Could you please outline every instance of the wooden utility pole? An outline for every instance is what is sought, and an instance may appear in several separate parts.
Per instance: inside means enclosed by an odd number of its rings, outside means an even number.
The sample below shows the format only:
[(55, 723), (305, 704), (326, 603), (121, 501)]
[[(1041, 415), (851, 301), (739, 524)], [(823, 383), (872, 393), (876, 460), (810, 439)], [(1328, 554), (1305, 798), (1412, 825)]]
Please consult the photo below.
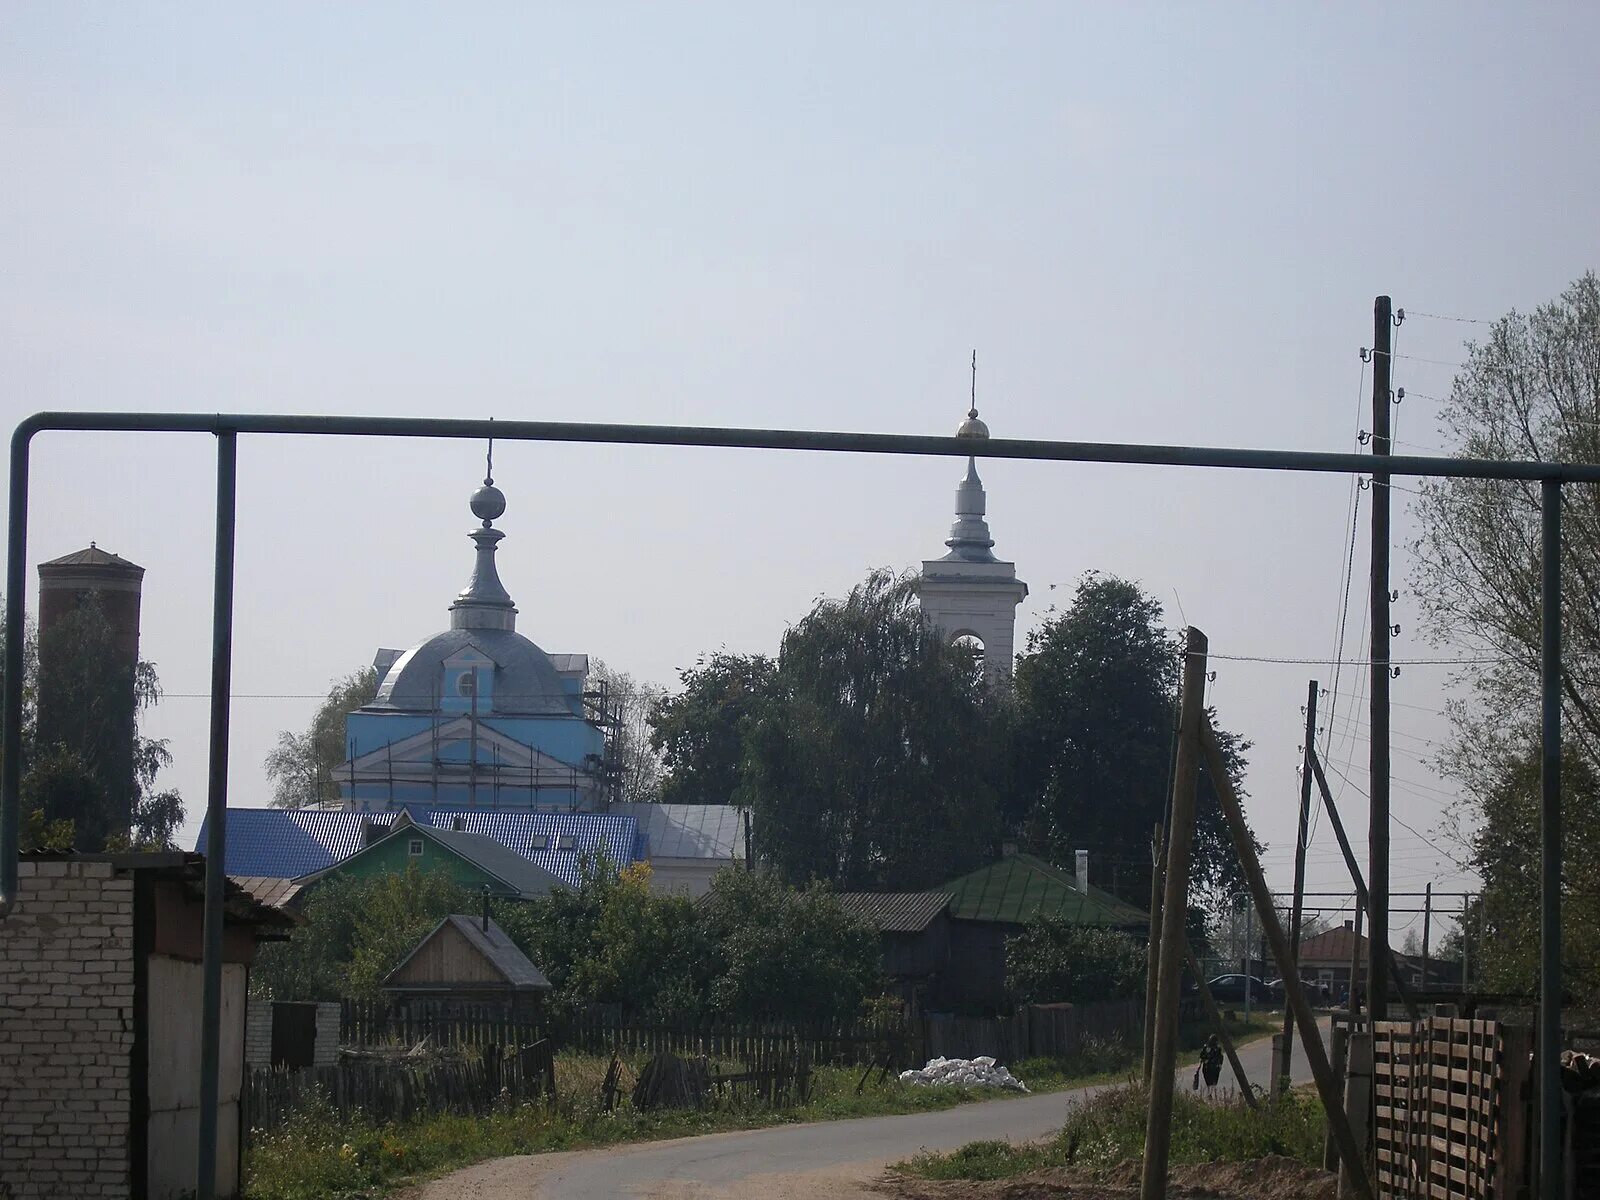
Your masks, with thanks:
[(1171, 798), (1158, 963), (1156, 1017), (1151, 1065), (1150, 1096), (1141, 1181), (1141, 1200), (1164, 1200), (1166, 1193), (1182, 972), (1187, 941), (1184, 930), (1194, 826), (1194, 813), (1200, 755), (1200, 732), (1204, 719), (1204, 689), (1208, 640), (1202, 632), (1191, 626), (1186, 632), (1180, 699), (1178, 740)]
[[(1290, 930), (1290, 940), (1295, 952), (1296, 970), (1298, 974), (1298, 957), (1301, 934), (1309, 819), (1313, 780), (1311, 767), (1317, 724), (1318, 681), (1312, 679), (1308, 685), (1295, 864)], [(1278, 1090), (1287, 1090), (1290, 1083), (1294, 1025), (1292, 1015), (1286, 1006), (1284, 1017), (1282, 1075), (1276, 1082)]]
[[(1344, 1100), (1322, 1042), (1316, 1019), (1294, 968), (1292, 949), (1276, 914), (1271, 893), (1262, 872), (1253, 839), (1231, 781), (1216, 734), (1207, 719), (1202, 721), (1200, 741), (1205, 765), (1224, 816), (1263, 929), (1282, 974), (1287, 1002), (1292, 1008), (1322, 1103), (1358, 1200), (1374, 1200), (1364, 1156), (1343, 1107)], [(1151, 1148), (1147, 1141), (1145, 1162), (1148, 1171)]]
[(1371, 605), (1369, 841), (1369, 1007), (1374, 1021), (1386, 1016), (1389, 974), (1390, 808), (1390, 503), (1390, 477), (1381, 465), (1391, 451), (1390, 417), (1391, 411), (1392, 321), (1391, 298), (1381, 295), (1375, 299), (1374, 322), (1372, 417), (1372, 452), (1374, 459), (1372, 490), (1370, 600)]
[(1421, 988), (1425, 993), (1428, 988), (1429, 982), (1430, 952), (1431, 914), (1431, 881), (1425, 885), (1425, 899), (1423, 919)]
[(1153, 1058), (1155, 1018), (1157, 1010), (1157, 981), (1162, 919), (1161, 908), (1165, 861), (1162, 823), (1157, 822), (1154, 827), (1151, 850), (1152, 858), (1152, 872), (1149, 931), (1147, 949), (1147, 976), (1145, 1000), (1142, 1065), (1144, 1082), (1149, 1085)]

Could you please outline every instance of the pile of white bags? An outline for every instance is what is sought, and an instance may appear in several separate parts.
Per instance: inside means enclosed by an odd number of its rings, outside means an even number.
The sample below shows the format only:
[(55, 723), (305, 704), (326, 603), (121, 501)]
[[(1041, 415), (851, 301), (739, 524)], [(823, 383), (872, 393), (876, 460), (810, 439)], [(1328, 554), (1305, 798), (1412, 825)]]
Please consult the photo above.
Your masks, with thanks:
[(921, 1070), (906, 1070), (899, 1075), (900, 1082), (922, 1086), (994, 1087), (1027, 1093), (1029, 1089), (1003, 1066), (998, 1066), (992, 1057), (982, 1056), (970, 1060), (940, 1057), (932, 1059)]

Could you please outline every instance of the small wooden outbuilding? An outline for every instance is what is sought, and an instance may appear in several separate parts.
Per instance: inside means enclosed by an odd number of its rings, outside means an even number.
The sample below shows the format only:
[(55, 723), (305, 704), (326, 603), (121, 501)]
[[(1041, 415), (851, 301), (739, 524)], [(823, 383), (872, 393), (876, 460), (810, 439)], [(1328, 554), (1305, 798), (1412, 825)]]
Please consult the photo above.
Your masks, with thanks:
[(509, 1013), (531, 1007), (539, 995), (552, 989), (548, 979), (491, 918), (453, 914), (444, 918), (385, 979), (382, 989), (395, 1005), (447, 1014), (468, 1005), (491, 1005)]

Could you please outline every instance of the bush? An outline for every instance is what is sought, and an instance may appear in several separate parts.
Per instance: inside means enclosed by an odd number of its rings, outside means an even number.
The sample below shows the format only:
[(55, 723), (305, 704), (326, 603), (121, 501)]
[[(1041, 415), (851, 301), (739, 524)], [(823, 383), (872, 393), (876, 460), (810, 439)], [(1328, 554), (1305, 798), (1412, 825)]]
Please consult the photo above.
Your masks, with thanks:
[(1043, 917), (1029, 924), (1020, 935), (1010, 939), (1007, 946), (1007, 980), (1017, 1000), (1024, 1003), (1093, 1002), (1143, 994), (1146, 970), (1145, 951), (1137, 941), (1121, 931), (1082, 926), (1060, 917)]

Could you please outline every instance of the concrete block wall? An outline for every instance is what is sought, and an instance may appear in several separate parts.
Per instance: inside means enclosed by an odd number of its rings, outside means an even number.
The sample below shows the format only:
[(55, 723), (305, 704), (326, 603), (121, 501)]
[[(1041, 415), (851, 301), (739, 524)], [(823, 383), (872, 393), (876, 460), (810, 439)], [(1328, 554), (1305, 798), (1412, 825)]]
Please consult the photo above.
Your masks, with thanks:
[[(247, 1007), (245, 1042), (245, 1063), (251, 1070), (271, 1066), (273, 1011), (273, 1003), (270, 999), (251, 997)], [(316, 1034), (313, 1055), (313, 1066), (330, 1066), (337, 1063), (340, 1031), (340, 1005), (338, 1001), (317, 1002), (315, 1021)]]
[(252, 996), (248, 1001), (246, 1017), (245, 1042), (245, 1062), (247, 1067), (253, 1069), (271, 1066), (271, 1040), (273, 1020), (273, 1006), (270, 999)]
[(341, 1018), (340, 1003), (334, 1002), (318, 1002), (316, 1016), (316, 1040), (314, 1050), (314, 1066), (334, 1066), (338, 1057)]
[(16, 1200), (50, 1197), (120, 1197), (129, 1194), (129, 1092), (134, 1025), (133, 886), (131, 879), (116, 877), (109, 862), (20, 862), (19, 904), (0, 924), (0, 1195)]

